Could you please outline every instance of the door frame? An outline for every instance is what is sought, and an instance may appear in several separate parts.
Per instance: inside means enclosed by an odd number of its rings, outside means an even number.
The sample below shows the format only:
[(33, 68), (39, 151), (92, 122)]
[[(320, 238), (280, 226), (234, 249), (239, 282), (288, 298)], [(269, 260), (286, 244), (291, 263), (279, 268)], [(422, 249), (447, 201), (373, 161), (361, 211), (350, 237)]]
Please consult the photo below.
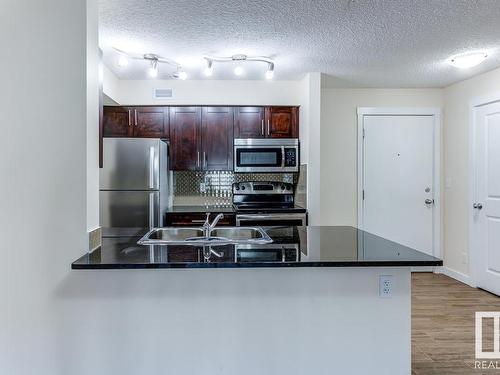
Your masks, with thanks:
[(476, 121), (475, 121), (477, 109), (486, 105), (500, 102), (500, 91), (489, 95), (477, 97), (469, 101), (469, 184), (468, 215), (469, 233), (468, 254), (469, 274), (470, 280), (469, 285), (473, 287), (477, 287), (478, 268), (478, 262), (473, 255), (478, 253), (476, 252), (477, 236), (478, 236), (474, 221), (474, 212), (473, 205), (476, 199), (477, 191), (476, 179), (477, 174), (476, 143)]
[(441, 116), (441, 108), (437, 107), (358, 107), (357, 110), (357, 147), (358, 151), (357, 162), (357, 201), (358, 211), (357, 224), (359, 229), (364, 229), (363, 217), (364, 217), (363, 193), (364, 179), (364, 142), (363, 137), (364, 117), (369, 115), (380, 116), (428, 116), (433, 117), (434, 127), (434, 135), (433, 160), (434, 158), (433, 173), (434, 208), (433, 217), (433, 256), (442, 259), (441, 232), (441, 222), (442, 218), (441, 205), (441, 133), (442, 129)]

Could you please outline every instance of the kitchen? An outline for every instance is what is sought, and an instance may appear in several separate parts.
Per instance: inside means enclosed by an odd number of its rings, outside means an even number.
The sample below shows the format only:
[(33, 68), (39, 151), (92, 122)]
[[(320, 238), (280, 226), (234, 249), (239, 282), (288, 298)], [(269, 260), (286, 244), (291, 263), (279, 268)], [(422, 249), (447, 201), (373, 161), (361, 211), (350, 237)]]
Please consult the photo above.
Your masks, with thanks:
[(0, 279), (6, 291), (1, 310), (0, 371), (17, 374), (147, 374), (159, 372), (241, 374), (362, 373), (426, 374), (481, 373), (474, 347), (474, 313), (500, 311), (498, 295), (496, 203), (498, 155), (493, 147), (496, 136), (499, 68), (495, 2), (399, 2), (374, 4), (362, 1), (274, 2), (153, 2), (101, 0), (49, 1), (42, 4), (8, 0), (2, 7), (2, 43), (15, 59), (5, 56), (2, 81), (5, 121), (11, 125), (2, 140), (2, 234), (9, 239), (30, 221), (30, 234), (6, 244)]

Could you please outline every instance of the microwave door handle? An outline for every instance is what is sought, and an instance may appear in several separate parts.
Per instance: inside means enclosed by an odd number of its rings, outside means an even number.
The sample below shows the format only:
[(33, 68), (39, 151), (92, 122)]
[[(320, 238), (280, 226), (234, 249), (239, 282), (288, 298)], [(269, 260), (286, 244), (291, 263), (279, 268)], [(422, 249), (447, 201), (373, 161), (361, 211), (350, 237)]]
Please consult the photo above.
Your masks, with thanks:
[(281, 168), (284, 168), (285, 166), (285, 148), (283, 145), (281, 148), (282, 161), (281, 159)]

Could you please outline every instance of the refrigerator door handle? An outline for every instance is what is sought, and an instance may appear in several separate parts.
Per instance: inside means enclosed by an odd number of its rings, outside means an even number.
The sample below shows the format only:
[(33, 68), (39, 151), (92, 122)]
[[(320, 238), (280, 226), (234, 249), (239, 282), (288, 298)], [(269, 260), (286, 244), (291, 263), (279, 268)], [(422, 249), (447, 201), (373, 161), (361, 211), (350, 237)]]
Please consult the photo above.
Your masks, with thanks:
[(149, 150), (149, 188), (154, 189), (155, 187), (155, 147), (151, 146)]
[(151, 192), (149, 195), (149, 229), (153, 229), (155, 226), (155, 204), (154, 199), (155, 197), (155, 193)]

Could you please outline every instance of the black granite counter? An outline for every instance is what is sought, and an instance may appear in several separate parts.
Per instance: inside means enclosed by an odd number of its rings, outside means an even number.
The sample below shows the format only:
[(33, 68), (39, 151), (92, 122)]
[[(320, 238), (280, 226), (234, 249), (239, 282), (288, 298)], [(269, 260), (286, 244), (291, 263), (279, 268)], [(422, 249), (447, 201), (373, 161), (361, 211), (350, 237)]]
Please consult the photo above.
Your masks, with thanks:
[(273, 240), (273, 244), (263, 245), (229, 245), (200, 247), (183, 245), (169, 246), (141, 246), (136, 243), (139, 238), (105, 238), (101, 247), (90, 254), (86, 254), (72, 264), (72, 269), (130, 269), (153, 268), (204, 268), (315, 267), (400, 267), (423, 266), (439, 266), (443, 264), (441, 260), (418, 251), (352, 227), (269, 227), (265, 230)]

